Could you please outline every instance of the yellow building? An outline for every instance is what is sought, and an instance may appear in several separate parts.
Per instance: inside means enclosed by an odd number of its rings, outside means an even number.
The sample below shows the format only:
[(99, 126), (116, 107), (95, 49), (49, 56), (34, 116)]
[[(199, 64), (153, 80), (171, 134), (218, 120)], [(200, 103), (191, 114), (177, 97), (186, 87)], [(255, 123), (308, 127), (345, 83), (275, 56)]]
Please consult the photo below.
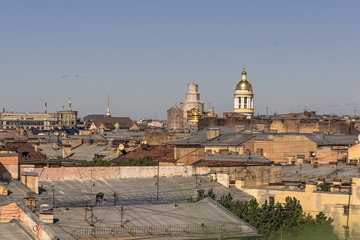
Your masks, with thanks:
[(353, 146), (348, 149), (348, 161), (351, 162), (355, 163), (359, 163), (360, 157), (360, 145), (359, 143)]
[(317, 186), (313, 183), (307, 183), (304, 189), (300, 190), (296, 189), (285, 189), (284, 187), (270, 188), (262, 188), (246, 187), (245, 181), (241, 179), (236, 180), (235, 186), (245, 192), (255, 197), (258, 202), (262, 205), (266, 200), (268, 201), (272, 200), (276, 202), (285, 203), (286, 196), (294, 197), (299, 200), (303, 208), (303, 211), (314, 216), (322, 212), (326, 215), (334, 219), (334, 223), (335, 230), (340, 236), (344, 236), (344, 226), (349, 226), (350, 239), (360, 239), (360, 178), (354, 178), (353, 177), (349, 195), (349, 191), (342, 192), (340, 191), (332, 191), (328, 192), (324, 191), (317, 191)]

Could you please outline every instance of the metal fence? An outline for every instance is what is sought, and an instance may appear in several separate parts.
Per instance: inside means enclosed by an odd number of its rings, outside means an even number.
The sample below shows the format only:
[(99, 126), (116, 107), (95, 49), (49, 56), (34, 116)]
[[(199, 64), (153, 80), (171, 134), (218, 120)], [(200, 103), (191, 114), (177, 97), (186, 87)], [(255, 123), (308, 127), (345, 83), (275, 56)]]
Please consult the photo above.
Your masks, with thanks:
[(156, 235), (167, 235), (190, 234), (204, 234), (226, 232), (241, 232), (241, 223), (230, 223), (226, 222), (226, 223), (195, 224), (188, 224), (166, 225), (142, 226), (127, 226), (119, 227), (87, 228), (77, 228), (72, 231), (72, 236), (78, 239), (80, 238), (99, 237), (133, 236)]

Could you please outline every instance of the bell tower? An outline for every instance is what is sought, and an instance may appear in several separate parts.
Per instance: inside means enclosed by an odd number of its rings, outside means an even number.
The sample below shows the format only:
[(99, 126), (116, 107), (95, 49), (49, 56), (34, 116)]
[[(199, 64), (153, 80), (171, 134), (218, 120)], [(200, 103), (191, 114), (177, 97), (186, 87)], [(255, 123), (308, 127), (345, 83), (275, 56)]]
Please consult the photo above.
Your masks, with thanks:
[(237, 83), (234, 95), (234, 112), (239, 114), (242, 115), (246, 116), (246, 118), (250, 118), (253, 116), (254, 112), (254, 96), (252, 87), (251, 83), (247, 80), (247, 73), (245, 70), (245, 65), (242, 72), (242, 77), (240, 81)]

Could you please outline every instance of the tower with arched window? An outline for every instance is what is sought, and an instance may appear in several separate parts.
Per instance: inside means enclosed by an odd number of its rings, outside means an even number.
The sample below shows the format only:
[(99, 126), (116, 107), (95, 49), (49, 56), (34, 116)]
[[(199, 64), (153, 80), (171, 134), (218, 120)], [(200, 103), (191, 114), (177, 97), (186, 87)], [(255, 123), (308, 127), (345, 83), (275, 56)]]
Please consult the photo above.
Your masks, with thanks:
[(252, 87), (251, 83), (247, 80), (247, 73), (245, 70), (245, 66), (242, 72), (242, 79), (237, 83), (234, 95), (234, 112), (243, 115), (247, 117), (245, 118), (250, 118), (253, 116), (254, 112), (254, 96)]

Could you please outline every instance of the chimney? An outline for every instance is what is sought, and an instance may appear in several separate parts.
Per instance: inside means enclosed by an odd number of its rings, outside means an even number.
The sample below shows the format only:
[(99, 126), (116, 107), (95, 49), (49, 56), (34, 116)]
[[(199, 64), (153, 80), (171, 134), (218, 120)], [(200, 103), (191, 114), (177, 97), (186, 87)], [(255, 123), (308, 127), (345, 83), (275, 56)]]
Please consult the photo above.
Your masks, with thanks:
[(39, 212), (39, 219), (44, 223), (54, 223), (53, 210), (51, 209), (41, 209)]
[(219, 151), (219, 155), (230, 155), (229, 150), (230, 149), (220, 149)]
[(63, 144), (63, 149), (62, 158), (64, 159), (71, 155), (71, 144)]
[(22, 128), (20, 128), (19, 132), (21, 136), (25, 136), (26, 134), (25, 135), (25, 130)]
[(245, 155), (251, 155), (251, 153), (250, 149), (245, 149), (244, 152)]
[(38, 152), (39, 150), (39, 143), (35, 143), (34, 146), (33, 144), (35, 152)]
[(30, 191), (26, 193), (24, 198), (25, 202), (25, 207), (26, 207), (31, 210), (34, 210), (36, 205), (35, 204), (35, 199), (36, 193), (32, 191)]
[(244, 129), (245, 129), (245, 125), (235, 125), (234, 130), (235, 133), (240, 131)]
[(54, 150), (58, 150), (59, 148), (59, 147), (58, 143), (53, 143), (53, 148)]
[(0, 195), (7, 196), (8, 194), (8, 187), (7, 182), (0, 182)]
[(207, 141), (213, 140), (214, 139), (220, 136), (220, 128), (209, 128), (211, 129), (207, 129), (206, 133), (206, 137)]
[(263, 149), (261, 148), (257, 148), (257, 151), (256, 152), (258, 156), (263, 156)]
[(39, 194), (38, 179), (38, 173), (34, 172), (23, 172), (21, 175), (21, 182), (35, 193), (38, 194)]

